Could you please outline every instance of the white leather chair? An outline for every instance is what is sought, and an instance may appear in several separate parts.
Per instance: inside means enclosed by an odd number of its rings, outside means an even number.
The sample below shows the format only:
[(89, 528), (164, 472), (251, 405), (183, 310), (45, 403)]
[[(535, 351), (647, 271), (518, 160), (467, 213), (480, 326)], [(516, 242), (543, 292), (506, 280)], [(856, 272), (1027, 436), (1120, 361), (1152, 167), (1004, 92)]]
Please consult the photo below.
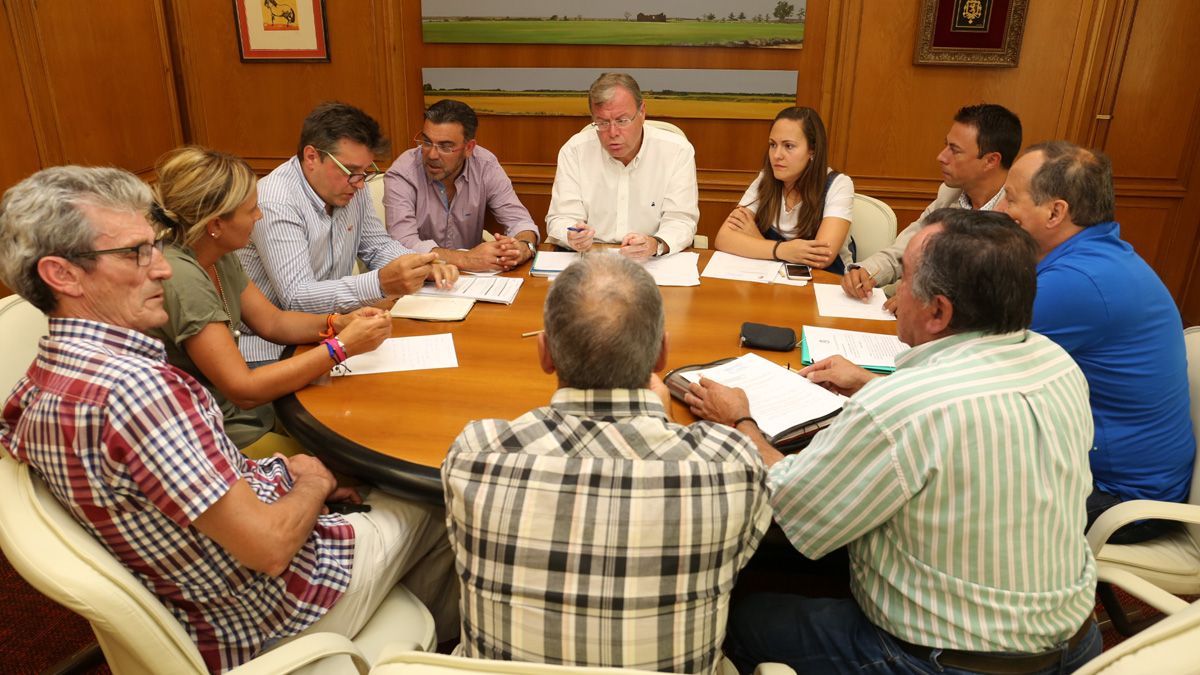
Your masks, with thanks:
[(4, 400), (35, 358), (39, 339), (48, 333), (48, 321), (45, 315), (26, 300), (15, 294), (0, 299), (0, 343), (5, 355), (0, 361), (0, 401)]
[[(0, 449), (5, 458), (0, 463), (0, 549), (22, 577), (43, 594), (89, 621), (113, 674), (208, 673), (199, 652), (181, 625), (149, 591), (76, 522), (29, 466), (8, 456), (7, 449)], [(407, 649), (433, 648), (435, 641), (433, 620), (427, 609), (401, 585), (395, 588), (354, 641), (333, 633), (316, 633), (287, 642), (229, 672), (244, 675), (302, 672), (367, 673), (371, 662), (390, 645)]]
[[(1150, 500), (1134, 500), (1117, 505), (1101, 515), (1087, 533), (1087, 539), (1098, 562), (1112, 569), (1124, 570), (1135, 578), (1122, 587), (1138, 595), (1139, 588), (1156, 587), (1177, 595), (1200, 595), (1200, 461), (1194, 467), (1189, 502), (1185, 504), (1158, 502)], [(1175, 531), (1146, 542), (1127, 545), (1107, 544), (1107, 540), (1121, 525), (1147, 518), (1175, 520), (1183, 524)], [(1200, 448), (1200, 326), (1186, 329), (1184, 335), (1187, 353), (1193, 432)], [(1101, 594), (1111, 615), (1120, 610)]]
[[(1190, 604), (1159, 589), (1141, 586), (1135, 576), (1135, 587), (1152, 591), (1146, 595), (1135, 593), (1145, 601), (1168, 614), (1166, 618), (1106, 651), (1076, 671), (1076, 675), (1140, 675), (1148, 673), (1159, 675), (1200, 675), (1200, 659), (1196, 658), (1194, 645), (1200, 638), (1200, 600)], [(1101, 562), (1098, 572), (1101, 579), (1124, 587), (1133, 575), (1123, 570), (1108, 568)]]
[[(621, 668), (568, 666), (469, 658), (395, 649), (390, 649), (381, 654), (370, 675), (460, 675), (464, 673), (524, 675), (645, 675), (648, 671)], [(766, 663), (758, 666), (755, 671), (756, 675), (796, 675), (789, 666), (775, 663)], [(722, 660), (720, 675), (736, 675), (736, 671), (728, 661)]]
[(882, 201), (866, 195), (855, 193), (853, 201), (852, 220), (850, 231), (856, 245), (856, 261), (861, 261), (891, 244), (895, 239), (897, 232), (897, 217), (891, 208)]

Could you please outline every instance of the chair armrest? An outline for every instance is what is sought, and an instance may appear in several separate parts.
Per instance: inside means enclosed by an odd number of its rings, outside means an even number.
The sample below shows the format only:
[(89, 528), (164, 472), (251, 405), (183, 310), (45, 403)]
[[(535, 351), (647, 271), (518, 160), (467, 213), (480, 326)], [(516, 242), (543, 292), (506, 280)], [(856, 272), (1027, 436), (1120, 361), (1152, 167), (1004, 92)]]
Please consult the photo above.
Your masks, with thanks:
[(768, 662), (759, 664), (754, 671), (754, 675), (796, 675), (795, 671), (790, 667), (784, 664)]
[(1165, 614), (1170, 615), (1189, 607), (1188, 602), (1170, 593), (1126, 570), (1099, 563), (1097, 569), (1098, 580), (1118, 586), (1127, 592)]
[(346, 655), (352, 660), (359, 675), (368, 675), (369, 665), (355, 645), (345, 636), (329, 632), (321, 632), (303, 636), (279, 646), (228, 672), (228, 675), (272, 675), (278, 673), (288, 673), (331, 656)]
[(1122, 526), (1135, 521), (1152, 518), (1196, 524), (1200, 524), (1200, 505), (1165, 502), (1150, 500), (1131, 500), (1117, 505), (1102, 513), (1087, 532), (1088, 543), (1094, 554), (1098, 554), (1111, 535)]
[(386, 644), (380, 651), (373, 665), (377, 665), (385, 663), (403, 654), (414, 652), (425, 652), (424, 646), (414, 642), (408, 642), (398, 641)]

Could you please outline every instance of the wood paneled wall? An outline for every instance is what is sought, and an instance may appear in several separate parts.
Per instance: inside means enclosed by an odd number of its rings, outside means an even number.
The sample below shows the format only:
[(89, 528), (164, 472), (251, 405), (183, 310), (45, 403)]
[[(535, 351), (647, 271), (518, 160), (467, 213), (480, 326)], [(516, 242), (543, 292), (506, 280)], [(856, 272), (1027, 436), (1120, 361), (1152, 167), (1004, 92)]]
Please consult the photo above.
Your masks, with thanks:
[[(806, 44), (802, 50), (533, 45), (425, 45), (421, 39), (420, 0), (361, 0), (326, 3), (331, 63), (241, 63), (230, 3), (135, 0), (121, 4), (7, 0), (0, 16), (0, 86), (8, 94), (0, 104), (1, 188), (42, 166), (65, 162), (116, 164), (148, 176), (156, 156), (182, 141), (201, 143), (246, 157), (258, 171), (266, 172), (293, 153), (301, 119), (319, 101), (335, 98), (359, 105), (380, 120), (399, 154), (419, 127), (422, 107), (421, 67), (526, 67), (787, 69), (797, 72), (797, 102), (820, 110), (829, 128), (832, 166), (854, 177), (858, 191), (882, 198), (897, 211), (901, 226), (914, 219), (934, 195), (939, 178), (935, 160), (953, 112), (963, 104), (984, 101), (1003, 103), (1022, 117), (1026, 144), (1058, 137), (1105, 149), (1114, 158), (1122, 234), (1153, 264), (1178, 300), (1189, 323), (1200, 323), (1200, 280), (1196, 274), (1200, 204), (1195, 158), (1200, 140), (1200, 45), (1190, 34), (1194, 0), (1065, 0), (1031, 3), (1018, 68), (913, 66), (912, 56), (920, 3), (867, 0), (809, 0)], [(769, 123), (764, 121), (675, 119), (696, 145), (701, 195), (701, 232), (712, 235), (758, 169)], [(547, 210), (557, 148), (586, 121), (583, 117), (482, 117), (478, 140), (502, 159), (524, 201), (538, 220)]]

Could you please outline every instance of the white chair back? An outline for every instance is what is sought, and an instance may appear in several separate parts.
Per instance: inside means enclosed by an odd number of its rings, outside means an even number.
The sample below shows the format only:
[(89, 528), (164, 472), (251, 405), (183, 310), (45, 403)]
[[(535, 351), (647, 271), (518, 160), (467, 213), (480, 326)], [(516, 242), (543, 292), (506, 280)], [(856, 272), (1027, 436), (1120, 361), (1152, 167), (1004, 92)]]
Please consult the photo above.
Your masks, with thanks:
[(657, 120), (646, 119), (644, 124), (674, 133), (687, 138), (685, 132), (679, 127), (673, 123)]
[(385, 212), (384, 200), (385, 188), (385, 179), (381, 178), (366, 183), (370, 198), (379, 219), (386, 225), (387, 222)]
[(27, 301), (15, 294), (0, 299), (0, 347), (4, 349), (5, 356), (0, 362), (0, 403), (4, 400), (17, 382), (25, 373), (36, 356), (39, 338), (48, 333), (48, 321), (46, 316)]
[(850, 234), (854, 239), (856, 250), (856, 261), (861, 261), (891, 244), (895, 239), (897, 232), (897, 217), (891, 208), (880, 200), (866, 195), (855, 193), (854, 198)]
[[(1198, 454), (1200, 454), (1200, 326), (1194, 326), (1184, 329), (1184, 338), (1187, 357), (1187, 368), (1189, 387), (1191, 420)], [(1200, 504), (1200, 461), (1195, 461), (1194, 466), (1189, 500), (1190, 504)], [(1195, 542), (1200, 543), (1200, 525), (1188, 523), (1186, 526)]]
[[(610, 667), (572, 666), (469, 658), (413, 651), (388, 650), (381, 655), (370, 671), (371, 675), (460, 675), (464, 673), (524, 675), (642, 675), (650, 671)], [(758, 675), (796, 675), (792, 669), (782, 664), (766, 663), (758, 666), (754, 672)], [(722, 659), (719, 668), (720, 675), (736, 675), (736, 670), (728, 660)]]

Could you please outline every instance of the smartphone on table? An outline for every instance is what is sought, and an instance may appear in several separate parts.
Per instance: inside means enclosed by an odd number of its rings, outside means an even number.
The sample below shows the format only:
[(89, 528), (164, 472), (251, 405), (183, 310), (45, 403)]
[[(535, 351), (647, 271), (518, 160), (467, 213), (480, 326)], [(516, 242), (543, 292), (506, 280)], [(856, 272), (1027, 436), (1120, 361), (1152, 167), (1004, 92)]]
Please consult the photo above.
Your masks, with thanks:
[(795, 280), (811, 280), (812, 277), (811, 268), (807, 265), (795, 263), (785, 263), (785, 273), (788, 279)]

